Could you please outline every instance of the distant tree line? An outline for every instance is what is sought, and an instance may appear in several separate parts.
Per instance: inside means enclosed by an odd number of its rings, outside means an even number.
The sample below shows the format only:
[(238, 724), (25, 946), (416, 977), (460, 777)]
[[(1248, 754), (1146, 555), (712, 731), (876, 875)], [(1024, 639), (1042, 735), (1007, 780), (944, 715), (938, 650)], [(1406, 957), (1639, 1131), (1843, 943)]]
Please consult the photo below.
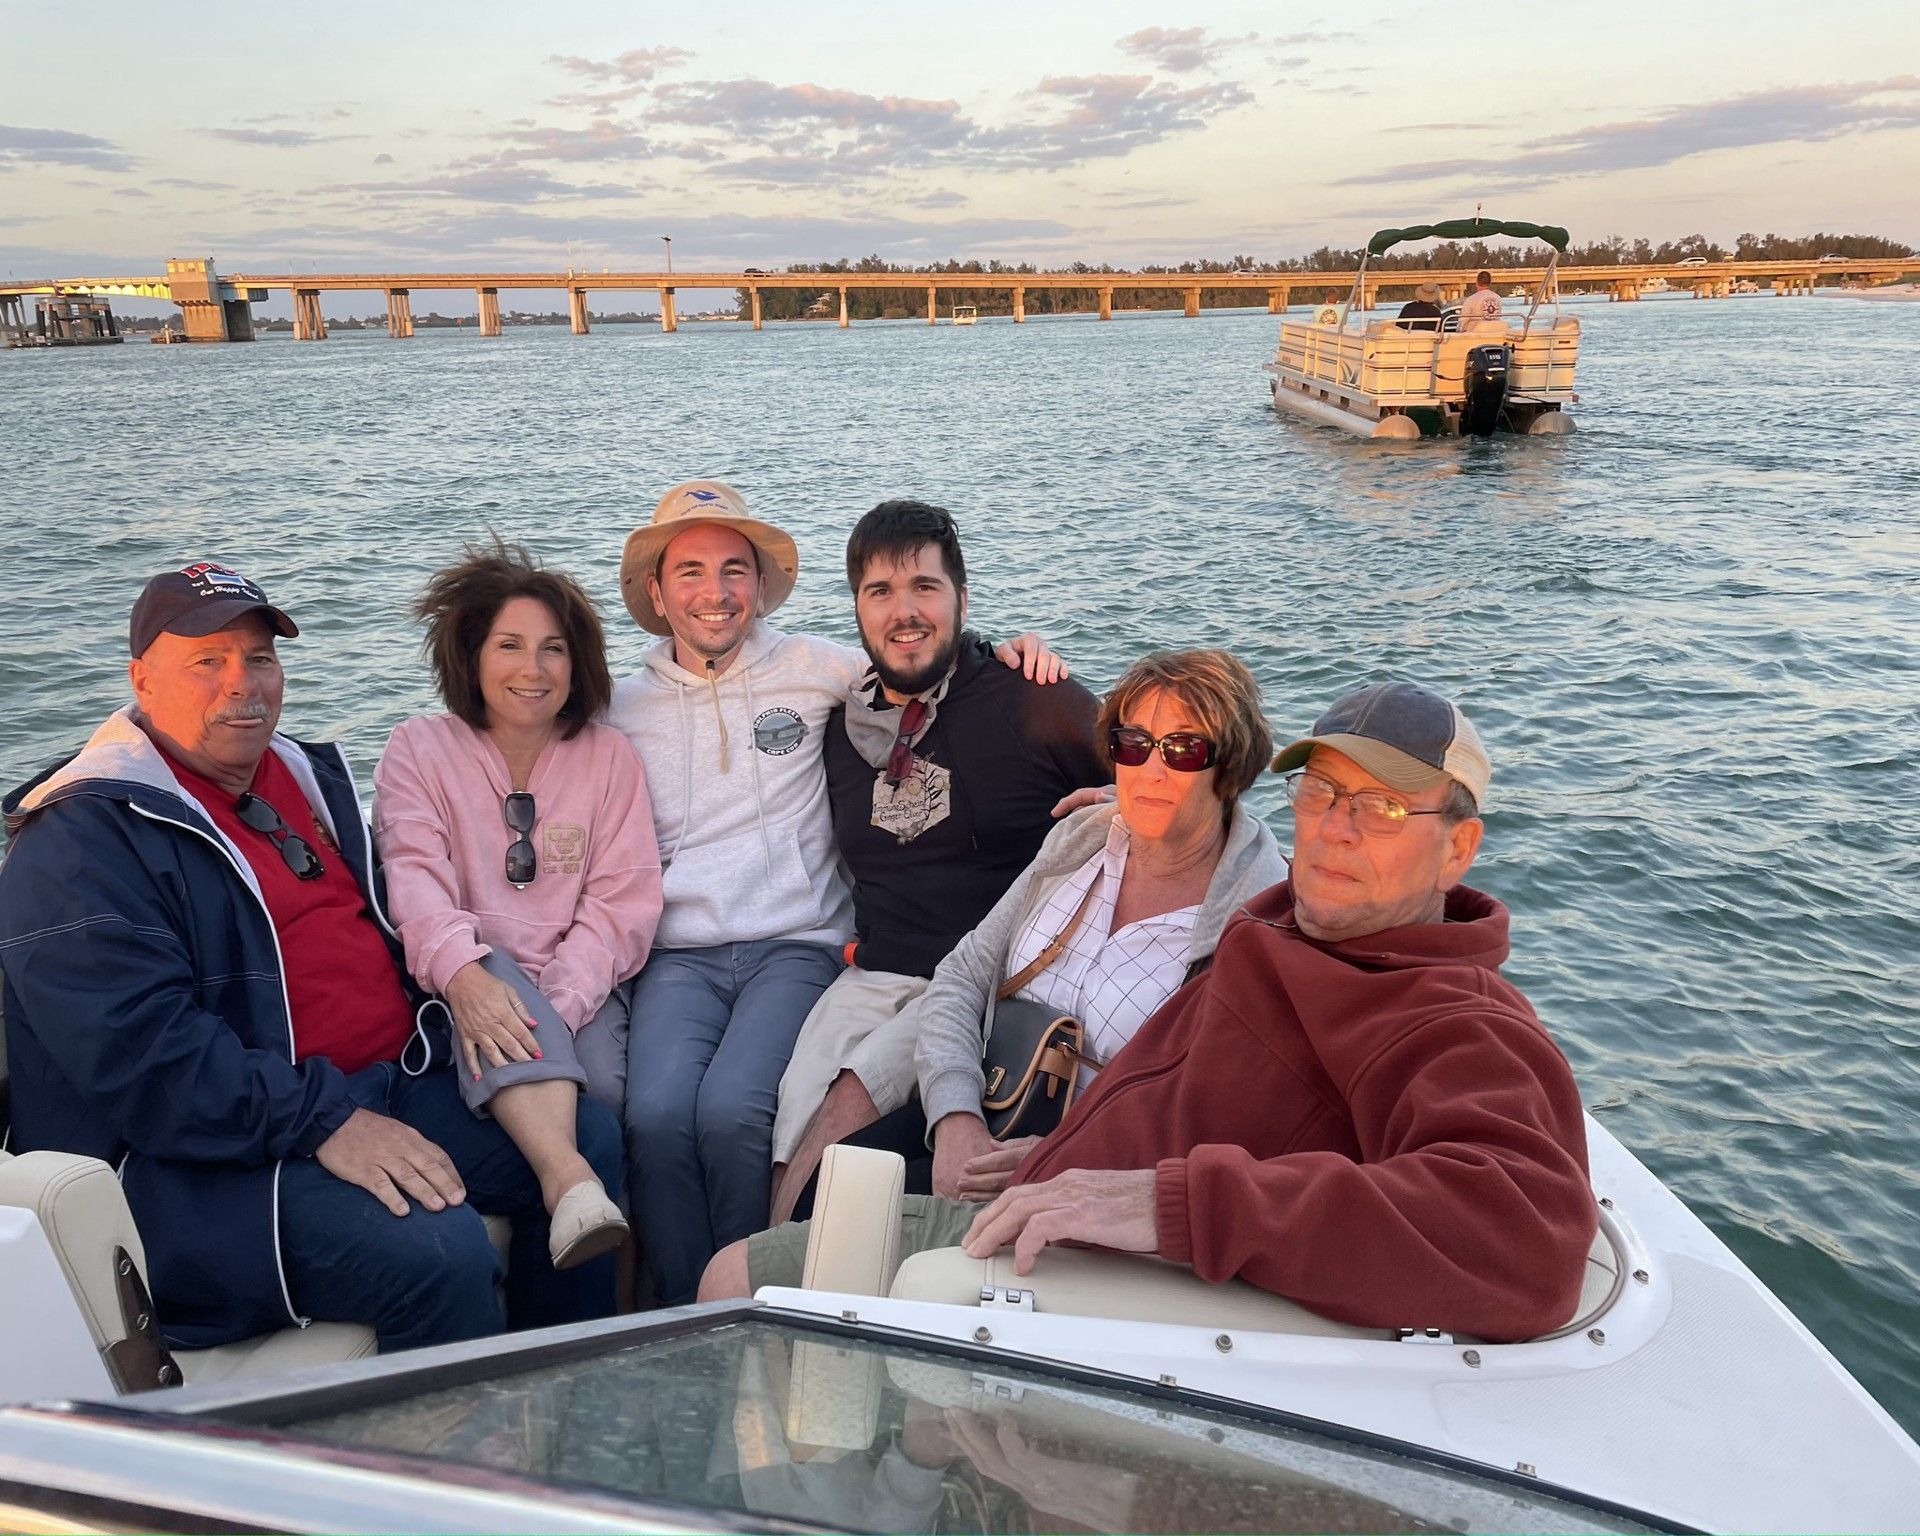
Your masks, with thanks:
[[(1212, 274), (1270, 273), (1280, 277), (1355, 270), (1364, 249), (1323, 246), (1303, 257), (1266, 261), (1247, 255), (1125, 268), (1076, 262), (1064, 267), (1040, 268), (1031, 263), (969, 260), (915, 266), (888, 262), (878, 256), (796, 264), (784, 270), (845, 274), (850, 319), (923, 317), (924, 296), (910, 290), (860, 288), (857, 277), (862, 273), (923, 274), (936, 289), (943, 274), (974, 276), (1072, 273), (1091, 279), (1086, 289), (1027, 289), (1025, 307), (1028, 314), (1083, 312), (1098, 308), (1098, 277), (1112, 273), (1164, 273), (1181, 280), (1164, 288), (1127, 289), (1114, 293), (1115, 307), (1157, 309), (1181, 308), (1192, 279)], [(1562, 260), (1567, 265), (1670, 264), (1696, 255), (1712, 260), (1809, 260), (1828, 255), (1856, 258), (1912, 256), (1913, 247), (1879, 236), (1818, 233), (1803, 237), (1744, 233), (1730, 249), (1697, 234), (1658, 243), (1615, 235), (1570, 248)], [(1540, 265), (1544, 252), (1540, 245), (1448, 242), (1393, 251), (1369, 264), (1376, 271), (1504, 269)], [(820, 287), (759, 289), (765, 319), (838, 318), (838, 282)], [(1012, 314), (1012, 297), (1007, 289), (941, 291), (939, 305), (972, 304), (984, 315)], [(1254, 301), (1246, 290), (1210, 289), (1200, 283), (1202, 307), (1240, 307)], [(740, 315), (751, 314), (749, 291), (737, 290)]]

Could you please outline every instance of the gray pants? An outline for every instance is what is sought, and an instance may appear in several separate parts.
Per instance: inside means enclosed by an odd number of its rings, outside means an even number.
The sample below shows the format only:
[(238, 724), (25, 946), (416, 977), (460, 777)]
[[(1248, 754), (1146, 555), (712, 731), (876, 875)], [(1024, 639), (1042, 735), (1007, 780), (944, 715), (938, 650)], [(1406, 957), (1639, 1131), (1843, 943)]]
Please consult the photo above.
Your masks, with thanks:
[(489, 1066), (481, 1053), (482, 1071), (478, 1080), (471, 1075), (455, 1041), (455, 1074), (463, 1101), (473, 1113), (486, 1116), (488, 1103), (500, 1089), (519, 1083), (564, 1080), (585, 1087), (588, 1078), (576, 1055), (572, 1032), (518, 964), (497, 949), (489, 952), (481, 961), (483, 969), (515, 990), (532, 1019), (532, 1032), (541, 1055), (540, 1059)]

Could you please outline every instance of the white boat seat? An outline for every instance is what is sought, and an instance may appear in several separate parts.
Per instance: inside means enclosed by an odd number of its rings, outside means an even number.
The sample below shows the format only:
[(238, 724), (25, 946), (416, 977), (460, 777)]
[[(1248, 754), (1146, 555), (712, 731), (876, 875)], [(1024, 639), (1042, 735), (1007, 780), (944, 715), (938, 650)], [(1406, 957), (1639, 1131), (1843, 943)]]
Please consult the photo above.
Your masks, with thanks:
[(1202, 1280), (1189, 1269), (1157, 1258), (1088, 1249), (1048, 1247), (1038, 1257), (1030, 1274), (1016, 1276), (1011, 1249), (979, 1261), (960, 1248), (929, 1250), (908, 1258), (900, 1267), (888, 1295), (901, 1299), (979, 1306), (983, 1287), (1003, 1296), (1010, 1291), (1031, 1292), (1035, 1311), (1126, 1320), (1139, 1320), (1285, 1334), (1383, 1340), (1395, 1339), (1394, 1330), (1361, 1328), (1325, 1318), (1285, 1298), (1238, 1280), (1216, 1284)]
[[(1399, 1337), (1399, 1329), (1363, 1328), (1326, 1318), (1290, 1300), (1241, 1281), (1207, 1282), (1185, 1267), (1155, 1258), (1092, 1249), (1047, 1248), (1027, 1276), (1016, 1276), (1010, 1250), (981, 1261), (958, 1247), (926, 1251), (897, 1261), (904, 1162), (893, 1153), (836, 1144), (823, 1159), (802, 1284), (805, 1288), (970, 1306), (980, 1305), (983, 1289), (1003, 1298), (1008, 1291), (1030, 1292), (1035, 1311), (1313, 1336), (1384, 1340)], [(1549, 1339), (1587, 1328), (1612, 1305), (1627, 1276), (1621, 1239), (1610, 1215), (1602, 1209), (1574, 1313)], [(1422, 1326), (1423, 1319), (1408, 1319), (1408, 1327)]]
[[(152, 1345), (142, 1347), (123, 1299), (132, 1280), (144, 1295), (146, 1280), (144, 1248), (114, 1170), (98, 1159), (51, 1151), (36, 1151), (14, 1156), (0, 1151), (0, 1204), (32, 1211), (47, 1238), (109, 1375), (128, 1390), (153, 1385), (256, 1377), (302, 1367), (357, 1359), (376, 1352), (373, 1330), (356, 1324), (316, 1323), (305, 1329), (291, 1328), (207, 1350), (165, 1352), (148, 1316)], [(488, 1217), (488, 1232), (504, 1261), (510, 1230), (504, 1218)]]
[(836, 1143), (825, 1150), (817, 1176), (815, 1205), (801, 1282), (805, 1288), (859, 1295), (886, 1295), (896, 1270), (905, 1163), (897, 1154)]

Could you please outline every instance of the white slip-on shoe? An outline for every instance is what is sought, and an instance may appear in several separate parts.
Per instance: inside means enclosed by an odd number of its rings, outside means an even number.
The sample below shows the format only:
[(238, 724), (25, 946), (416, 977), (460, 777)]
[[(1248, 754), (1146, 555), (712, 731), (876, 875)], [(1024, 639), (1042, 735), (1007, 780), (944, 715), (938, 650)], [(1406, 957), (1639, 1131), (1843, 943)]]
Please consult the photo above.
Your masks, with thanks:
[(583, 1264), (616, 1248), (627, 1235), (629, 1225), (598, 1179), (589, 1179), (572, 1186), (561, 1196), (551, 1217), (549, 1250), (553, 1267), (559, 1271)]

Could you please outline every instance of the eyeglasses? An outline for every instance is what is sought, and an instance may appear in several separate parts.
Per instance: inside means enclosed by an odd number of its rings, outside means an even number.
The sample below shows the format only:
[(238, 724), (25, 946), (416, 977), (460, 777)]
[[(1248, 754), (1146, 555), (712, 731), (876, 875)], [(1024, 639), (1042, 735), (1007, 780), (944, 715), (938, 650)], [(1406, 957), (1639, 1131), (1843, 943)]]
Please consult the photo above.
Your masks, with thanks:
[(505, 852), (505, 878), (517, 888), (523, 888), (532, 883), (537, 873), (538, 859), (530, 835), (536, 820), (535, 798), (528, 792), (516, 791), (505, 795), (503, 802), (503, 818), (508, 828), (518, 835)]
[(1402, 831), (1409, 817), (1445, 814), (1441, 809), (1415, 810), (1393, 796), (1378, 790), (1343, 791), (1327, 778), (1313, 772), (1303, 771), (1289, 775), (1284, 782), (1289, 800), (1295, 809), (1310, 815), (1322, 814), (1330, 810), (1342, 799), (1350, 801), (1356, 828), (1364, 834), (1382, 837), (1394, 836)]
[(913, 758), (912, 740), (924, 725), (928, 711), (924, 699), (914, 698), (907, 703), (902, 712), (899, 731), (888, 757), (886, 780), (890, 787), (897, 788), (911, 772)]
[(1204, 735), (1182, 731), (1170, 732), (1157, 740), (1143, 729), (1129, 726), (1114, 726), (1109, 729), (1108, 740), (1109, 752), (1117, 766), (1138, 767), (1144, 765), (1154, 750), (1159, 749), (1164, 765), (1171, 771), (1188, 773), (1201, 771), (1213, 765), (1216, 751), (1215, 743)]
[(274, 843), (289, 870), (303, 881), (319, 878), (324, 872), (325, 866), (310, 844), (288, 828), (281, 816), (271, 804), (251, 792), (245, 792), (234, 802), (234, 810), (245, 826), (267, 835)]

